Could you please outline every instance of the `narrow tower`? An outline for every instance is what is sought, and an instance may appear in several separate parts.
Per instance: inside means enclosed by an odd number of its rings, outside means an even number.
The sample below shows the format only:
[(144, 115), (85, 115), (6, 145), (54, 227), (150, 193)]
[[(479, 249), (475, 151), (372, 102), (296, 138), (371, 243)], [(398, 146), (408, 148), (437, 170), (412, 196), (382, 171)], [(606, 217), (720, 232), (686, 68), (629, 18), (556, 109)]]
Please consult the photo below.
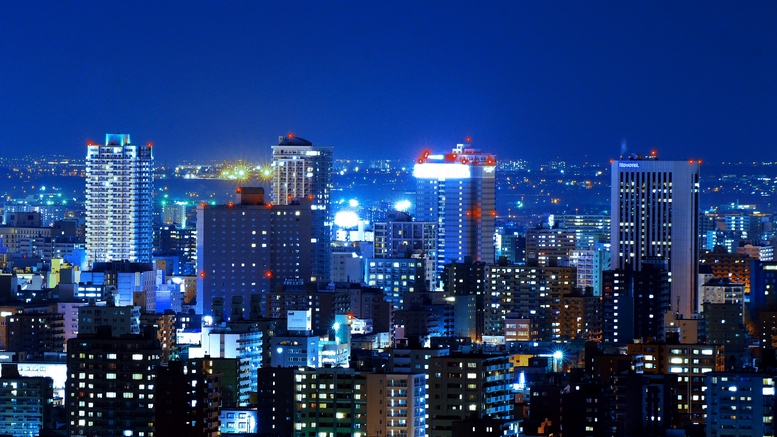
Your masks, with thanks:
[(142, 146), (132, 145), (128, 134), (107, 134), (105, 145), (88, 143), (86, 162), (86, 245), (88, 262), (106, 262), (116, 260), (127, 260), (135, 262), (150, 262), (152, 249), (152, 223), (153, 157), (151, 143)]

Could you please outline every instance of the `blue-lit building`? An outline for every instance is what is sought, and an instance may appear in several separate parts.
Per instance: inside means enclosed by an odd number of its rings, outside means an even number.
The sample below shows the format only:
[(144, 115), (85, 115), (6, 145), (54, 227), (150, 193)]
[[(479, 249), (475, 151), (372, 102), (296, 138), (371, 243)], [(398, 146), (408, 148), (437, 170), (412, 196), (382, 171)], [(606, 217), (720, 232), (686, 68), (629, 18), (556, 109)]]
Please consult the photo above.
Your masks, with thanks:
[(438, 277), (442, 276), (444, 264), (453, 260), (463, 262), (467, 256), (476, 261), (493, 263), (495, 259), (494, 226), (496, 214), (495, 185), (496, 160), (494, 155), (473, 149), (470, 144), (459, 144), (447, 154), (434, 155), (427, 151), (422, 154), (413, 170), (413, 175), (417, 181), (416, 204), (416, 221), (437, 223), (438, 231), (437, 253), (438, 259), (437, 268)]

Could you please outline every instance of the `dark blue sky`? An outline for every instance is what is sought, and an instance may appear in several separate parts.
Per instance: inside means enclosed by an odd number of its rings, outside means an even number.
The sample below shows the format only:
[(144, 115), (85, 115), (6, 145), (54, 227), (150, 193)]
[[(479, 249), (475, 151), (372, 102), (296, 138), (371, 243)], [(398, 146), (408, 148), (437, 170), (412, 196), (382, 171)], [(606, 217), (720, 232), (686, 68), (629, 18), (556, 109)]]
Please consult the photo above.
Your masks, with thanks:
[(319, 144), (336, 146), (336, 157), (413, 159), (421, 149), (443, 150), (471, 135), (475, 147), (495, 152), (502, 158), (554, 159), (605, 161), (618, 155), (625, 139), (629, 152), (646, 152), (655, 147), (664, 159), (751, 160), (777, 161), (777, 2), (646, 2), (515, 1), (486, 1), (338, 1), (106, 2), (94, 1), (7, 2), (0, 14), (0, 148), (4, 156), (58, 152), (82, 157), (86, 140), (103, 141), (105, 132), (130, 132), (134, 143), (154, 142), (158, 160), (173, 163), (181, 157), (220, 159), (265, 157), (279, 135), (291, 132)]

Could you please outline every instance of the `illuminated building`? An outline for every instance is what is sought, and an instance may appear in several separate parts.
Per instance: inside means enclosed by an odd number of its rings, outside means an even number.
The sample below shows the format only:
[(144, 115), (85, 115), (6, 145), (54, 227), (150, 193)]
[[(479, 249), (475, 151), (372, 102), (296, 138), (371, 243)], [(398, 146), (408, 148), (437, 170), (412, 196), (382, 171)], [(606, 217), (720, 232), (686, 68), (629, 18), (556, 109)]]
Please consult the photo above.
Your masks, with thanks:
[(706, 435), (713, 437), (722, 437), (728, 435), (747, 437), (775, 436), (775, 379), (773, 373), (710, 372), (705, 375), (706, 379), (707, 416)]
[(701, 424), (705, 423), (706, 412), (706, 392), (705, 373), (716, 371), (722, 371), (724, 366), (724, 347), (716, 345), (692, 344), (634, 343), (629, 343), (627, 347), (627, 354), (633, 357), (633, 369), (638, 374), (668, 374), (677, 378), (678, 383), (670, 397), (672, 404), (669, 410), (672, 418), (665, 418), (676, 427), (689, 420), (694, 423)]
[[(285, 205), (275, 205), (265, 202), (263, 188), (237, 187), (237, 201), (224, 205), (201, 205), (198, 210), (197, 241), (198, 284), (197, 313), (211, 315), (211, 304), (216, 297), (229, 304), (236, 297), (242, 297), (246, 303), (250, 295), (272, 292), (276, 284), (281, 284), (286, 280), (309, 281), (313, 275), (311, 201), (305, 198)], [(224, 309), (223, 320), (241, 320), (245, 314), (231, 314), (233, 310), (229, 307)]]
[(707, 252), (700, 255), (700, 263), (707, 266), (711, 269), (712, 274), (715, 278), (726, 279), (736, 283), (743, 283), (745, 295), (749, 295), (751, 290), (750, 283), (751, 279), (750, 275), (751, 259), (747, 254), (741, 253), (729, 253), (722, 250), (716, 250), (711, 252)]
[(699, 198), (699, 163), (695, 161), (659, 161), (654, 154), (645, 159), (635, 156), (628, 160), (613, 161), (611, 168), (611, 195), (612, 227), (611, 236), (612, 264), (614, 269), (627, 269), (628, 264), (633, 271), (642, 271), (644, 261), (649, 258), (661, 258), (667, 260), (671, 281), (671, 301), (672, 309), (689, 318), (696, 310), (695, 300), (699, 253), (698, 240)]
[(438, 237), (436, 222), (413, 221), (410, 215), (400, 212), (390, 212), (386, 220), (374, 223), (374, 258), (410, 258), (423, 259), (426, 266), (425, 270), (426, 274), (427, 288), (432, 290), (438, 273), (437, 241)]
[(288, 368), (258, 368), (259, 388), (258, 397), (260, 401), (257, 410), (259, 425), (258, 434), (265, 435), (302, 437), (341, 436), (367, 437), (367, 409), (366, 405), (367, 387), (365, 376), (351, 369), (337, 368), (327, 368), (307, 369), (299, 367), (294, 369)]
[(395, 309), (404, 308), (406, 300), (410, 298), (412, 294), (426, 291), (425, 271), (423, 260), (412, 258), (382, 259), (376, 258), (366, 258), (365, 265), (364, 282), (369, 286), (383, 289), (386, 301), (392, 304)]
[(507, 355), (456, 354), (448, 356), (434, 357), (429, 358), (428, 427), (429, 435), (436, 437), (449, 437), (453, 435), (453, 423), (472, 417), (510, 420), (514, 418), (513, 393), (511, 389), (513, 376), (513, 367)]
[(38, 313), (33, 311), (10, 315), (5, 320), (7, 339), (6, 350), (16, 352), (20, 361), (42, 361), (47, 353), (61, 353), (64, 349), (64, 315), (57, 313)]
[(610, 243), (611, 221), (611, 217), (606, 215), (582, 214), (557, 214), (551, 216), (551, 222), (560, 228), (570, 230), (575, 232), (575, 242), (577, 250), (593, 250), (598, 243)]
[(473, 260), (491, 263), (495, 262), (494, 223), (497, 212), (495, 208), (495, 158), (493, 154), (484, 153), (471, 148), (471, 144), (458, 144), (450, 153), (443, 155), (432, 155), (425, 151), (414, 167), (413, 174), (417, 182), (416, 221), (437, 223), (438, 240), (437, 245), (437, 273), (440, 278), (444, 264), (453, 260), (462, 263), (467, 256)]
[(2, 402), (0, 406), (0, 432), (4, 435), (26, 437), (39, 436), (44, 429), (50, 429), (51, 412), (53, 395), (53, 378), (44, 376), (30, 377), (20, 376), (16, 364), (2, 364), (3, 370), (0, 379), (0, 398)]
[(312, 217), (311, 254), (313, 271), (310, 280), (328, 282), (330, 271), (330, 252), (332, 214), (330, 207), (330, 193), (333, 185), (332, 178), (333, 152), (331, 147), (315, 146), (310, 142), (292, 135), (279, 137), (278, 145), (272, 147), (272, 203), (276, 205), (288, 205), (305, 198), (311, 200)]
[(77, 338), (68, 341), (68, 359), (67, 366), (70, 370), (66, 390), (67, 425), (68, 435), (112, 435), (153, 437), (154, 433), (156, 367), (160, 365), (161, 348), (152, 329), (146, 330), (141, 334), (126, 334), (121, 337), (112, 336), (109, 329), (101, 329), (95, 334), (79, 334)]
[(544, 227), (527, 229), (526, 234), (526, 265), (533, 266), (555, 266), (568, 264), (571, 252), (576, 249), (576, 231), (556, 228), (551, 229)]
[(367, 436), (421, 436), (426, 435), (426, 409), (425, 388), (426, 378), (425, 373), (406, 374), (400, 373), (363, 373), (366, 378), (367, 396)]
[(152, 249), (152, 225), (153, 157), (151, 144), (141, 146), (131, 145), (129, 134), (107, 134), (105, 145), (89, 144), (87, 148), (86, 165), (86, 245), (88, 262), (122, 260), (137, 262), (150, 262)]
[(485, 335), (503, 335), (505, 319), (508, 314), (513, 313), (510, 318), (527, 319), (531, 320), (531, 335), (533, 341), (561, 341), (562, 325), (562, 296), (573, 293), (576, 287), (576, 273), (574, 267), (505, 266), (503, 265), (489, 266), (489, 295), (487, 301), (485, 328)]

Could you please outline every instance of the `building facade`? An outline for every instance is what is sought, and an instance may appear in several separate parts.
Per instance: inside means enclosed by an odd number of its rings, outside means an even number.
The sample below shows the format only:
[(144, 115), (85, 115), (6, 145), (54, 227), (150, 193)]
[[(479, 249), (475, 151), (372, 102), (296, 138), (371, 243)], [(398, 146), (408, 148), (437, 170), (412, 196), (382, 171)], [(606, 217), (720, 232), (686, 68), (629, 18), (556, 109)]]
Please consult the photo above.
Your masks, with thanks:
[(330, 273), (330, 252), (332, 214), (330, 207), (330, 194), (332, 186), (333, 151), (331, 147), (315, 146), (310, 142), (290, 134), (286, 136), (279, 136), (278, 146), (272, 146), (272, 203), (276, 205), (288, 205), (306, 198), (310, 200), (312, 212), (312, 245), (311, 252), (313, 269), (312, 280), (328, 282)]
[(140, 262), (150, 262), (152, 250), (152, 226), (153, 156), (151, 144), (140, 146), (131, 144), (129, 134), (106, 134), (105, 146), (91, 143), (87, 146), (86, 167), (86, 241), (88, 262), (102, 261), (125, 260)]
[(444, 264), (453, 260), (462, 263), (467, 256), (473, 260), (491, 263), (495, 261), (494, 225), (496, 216), (495, 195), (495, 170), (496, 161), (494, 155), (473, 149), (470, 144), (459, 144), (445, 155), (433, 155), (428, 152), (424, 152), (414, 167), (413, 174), (417, 182), (416, 217), (417, 221), (437, 223), (438, 231), (437, 253), (438, 259), (438, 274), (441, 275)]
[(695, 300), (699, 253), (698, 237), (699, 206), (699, 163), (695, 161), (659, 161), (655, 155), (643, 159), (638, 155), (626, 160), (613, 161), (611, 169), (611, 197), (612, 225), (611, 236), (612, 263), (614, 269), (626, 269), (628, 264), (635, 271), (641, 270), (645, 259), (658, 257), (667, 260), (671, 277), (671, 308), (689, 318), (696, 310)]

